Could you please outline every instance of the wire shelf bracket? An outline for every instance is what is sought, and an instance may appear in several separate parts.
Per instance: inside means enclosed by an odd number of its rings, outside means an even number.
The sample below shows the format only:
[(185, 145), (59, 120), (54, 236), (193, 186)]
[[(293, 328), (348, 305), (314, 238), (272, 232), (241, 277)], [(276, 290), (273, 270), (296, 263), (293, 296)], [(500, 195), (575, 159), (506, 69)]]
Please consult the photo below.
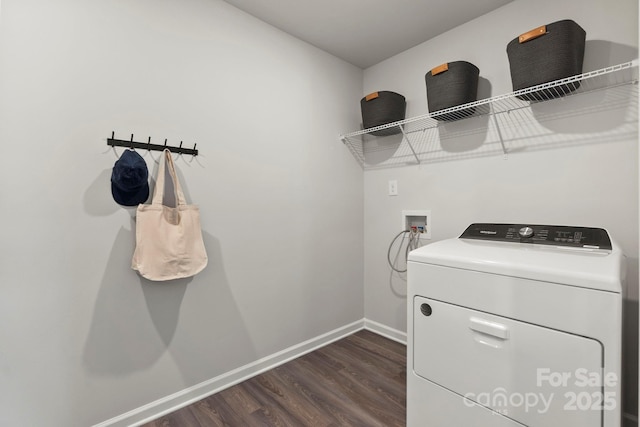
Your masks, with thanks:
[(397, 127), (399, 127), (403, 135), (403, 139), (407, 144), (416, 161), (417, 164), (420, 164), (420, 160), (414, 148), (411, 143), (410, 139), (409, 139), (407, 134), (405, 131), (404, 126), (400, 125)]

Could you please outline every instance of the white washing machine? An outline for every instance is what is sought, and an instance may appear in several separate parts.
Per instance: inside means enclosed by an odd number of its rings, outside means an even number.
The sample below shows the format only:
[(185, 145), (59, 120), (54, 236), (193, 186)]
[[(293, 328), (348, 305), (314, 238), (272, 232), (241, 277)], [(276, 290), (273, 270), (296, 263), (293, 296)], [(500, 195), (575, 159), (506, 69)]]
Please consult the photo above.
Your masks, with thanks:
[(410, 252), (408, 263), (407, 426), (412, 427), (619, 427), (621, 423), (621, 335), (624, 256), (604, 229), (580, 227), (510, 224), (473, 224), (458, 238), (433, 243)]

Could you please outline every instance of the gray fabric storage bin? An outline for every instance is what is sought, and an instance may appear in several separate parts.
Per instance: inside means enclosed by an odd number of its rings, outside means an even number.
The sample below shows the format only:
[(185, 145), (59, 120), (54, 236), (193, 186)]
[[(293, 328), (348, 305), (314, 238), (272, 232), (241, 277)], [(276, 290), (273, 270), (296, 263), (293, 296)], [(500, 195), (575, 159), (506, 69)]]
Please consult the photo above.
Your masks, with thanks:
[[(479, 70), (475, 65), (465, 61), (456, 61), (443, 64), (434, 68), (425, 75), (425, 80), (427, 92), (428, 110), (432, 113), (441, 110), (476, 101), (479, 76)], [(432, 117), (441, 121), (453, 121), (461, 119), (471, 115), (475, 112), (475, 107), (470, 107), (449, 113), (434, 115)]]
[[(405, 97), (397, 93), (389, 91), (379, 91), (370, 94), (361, 99), (361, 111), (364, 129), (370, 128), (398, 121), (405, 120), (406, 104)], [(384, 129), (368, 133), (378, 136), (384, 136), (397, 134), (401, 132), (400, 127), (391, 127), (393, 128)]]
[[(508, 43), (507, 48), (511, 77), (514, 91), (578, 75), (582, 73), (586, 34), (585, 30), (572, 20), (567, 19), (555, 22), (534, 29), (515, 38)], [(535, 101), (561, 97), (575, 90), (580, 86), (580, 81), (571, 83), (518, 96), (518, 98)]]

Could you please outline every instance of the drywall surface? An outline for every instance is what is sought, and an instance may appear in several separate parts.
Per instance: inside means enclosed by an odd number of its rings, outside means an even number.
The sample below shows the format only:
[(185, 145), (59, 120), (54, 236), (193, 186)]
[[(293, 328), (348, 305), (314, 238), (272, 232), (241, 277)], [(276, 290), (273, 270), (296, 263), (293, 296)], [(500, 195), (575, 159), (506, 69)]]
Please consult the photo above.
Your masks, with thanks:
[[(363, 314), (363, 172), (336, 136), (358, 118), (357, 104), (362, 86), (362, 71), (216, 0), (161, 0), (90, 2), (78, 0), (3, 0), (0, 42), (0, 140), (5, 151), (0, 174), (0, 325), (0, 424), (8, 426), (88, 426), (106, 420), (362, 318)], [(158, 284), (141, 278), (131, 269), (136, 209), (117, 206), (110, 193), (111, 168), (123, 148), (113, 150), (105, 144), (113, 129), (119, 138), (164, 143), (196, 145), (201, 155), (176, 157), (176, 165), (188, 202), (198, 204), (209, 262), (205, 270), (193, 278)], [(154, 177), (160, 152), (142, 152)]]
[[(583, 99), (558, 101), (558, 119), (532, 124), (524, 123), (520, 137), (507, 141), (508, 156), (492, 152), (487, 134), (475, 133), (470, 122), (445, 124), (439, 128), (440, 139), (434, 143), (432, 160), (422, 165), (365, 172), (365, 318), (406, 331), (406, 279), (401, 275), (391, 275), (386, 259), (388, 245), (401, 226), (401, 211), (409, 209), (431, 209), (433, 241), (456, 237), (472, 222), (505, 222), (594, 226), (607, 228), (628, 257), (628, 294), (625, 304), (624, 334), (625, 352), (625, 411), (637, 414), (638, 266), (638, 156), (637, 111), (621, 105), (614, 111), (585, 113), (577, 116), (563, 114), (564, 109), (582, 108), (600, 101), (597, 95)], [(541, 2), (514, 2), (365, 70), (363, 94), (381, 90), (395, 91), (407, 97), (407, 117), (428, 113), (424, 75), (432, 68), (444, 62), (467, 60), (480, 68), (480, 98), (495, 96), (512, 91), (506, 44), (516, 36), (535, 27), (563, 19), (573, 19), (587, 31), (584, 71), (591, 71), (638, 58), (638, 1), (557, 1), (545, 0)], [(388, 180), (398, 180), (398, 196), (387, 196)], [(459, 139), (445, 138), (452, 133), (464, 134), (466, 126), (469, 132)], [(527, 134), (536, 136), (527, 140)]]

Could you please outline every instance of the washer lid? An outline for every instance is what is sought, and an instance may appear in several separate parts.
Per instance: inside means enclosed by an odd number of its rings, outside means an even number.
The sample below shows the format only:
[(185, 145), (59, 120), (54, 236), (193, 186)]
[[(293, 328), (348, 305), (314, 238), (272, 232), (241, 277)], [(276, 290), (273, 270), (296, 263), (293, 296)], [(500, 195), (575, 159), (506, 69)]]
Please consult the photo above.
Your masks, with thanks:
[(449, 239), (426, 245), (411, 252), (408, 257), (409, 265), (408, 274), (411, 274), (412, 264), (419, 263), (438, 265), (536, 280), (607, 291), (621, 293), (625, 273), (624, 266), (624, 256), (616, 245), (612, 243), (612, 250), (606, 250), (529, 244), (466, 239)]

